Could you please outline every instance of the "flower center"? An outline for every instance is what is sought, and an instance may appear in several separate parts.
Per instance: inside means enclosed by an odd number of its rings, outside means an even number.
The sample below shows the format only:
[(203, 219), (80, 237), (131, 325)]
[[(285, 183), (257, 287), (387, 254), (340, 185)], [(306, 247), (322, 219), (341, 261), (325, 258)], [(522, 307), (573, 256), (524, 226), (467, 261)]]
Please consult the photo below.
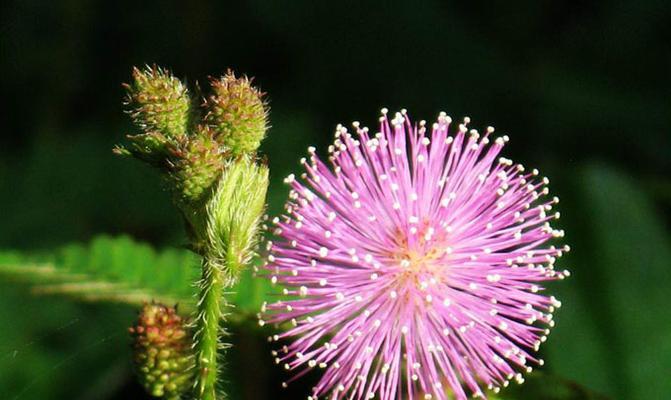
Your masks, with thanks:
[(443, 276), (445, 263), (445, 257), (448, 253), (445, 235), (441, 232), (433, 229), (428, 221), (424, 221), (415, 232), (403, 233), (399, 230), (396, 235), (397, 251), (391, 256), (394, 260), (401, 268), (400, 279), (405, 279), (412, 277), (415, 279), (427, 279), (434, 278), (440, 282)]
[(426, 249), (417, 250), (407, 249), (397, 254), (396, 261), (400, 267), (399, 271), (394, 279), (396, 288), (400, 289), (413, 287), (422, 291), (426, 290), (429, 286), (444, 283), (446, 278), (445, 271), (445, 267), (446, 261), (445, 259), (446, 251), (437, 246), (433, 246)]
[(421, 251), (409, 250), (401, 257), (400, 264), (404, 269), (410, 273), (434, 272), (437, 266), (435, 264), (442, 254), (436, 248), (432, 248), (428, 251)]

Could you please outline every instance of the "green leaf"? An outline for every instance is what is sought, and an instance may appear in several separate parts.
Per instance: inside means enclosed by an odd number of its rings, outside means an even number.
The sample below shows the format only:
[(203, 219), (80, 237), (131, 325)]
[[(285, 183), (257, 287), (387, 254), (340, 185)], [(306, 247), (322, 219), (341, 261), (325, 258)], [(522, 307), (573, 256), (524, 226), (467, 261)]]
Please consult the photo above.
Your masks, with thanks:
[(170, 304), (179, 303), (188, 303), (192, 301), (191, 286), (198, 276), (197, 261), (196, 256), (185, 250), (168, 249), (157, 252), (149, 245), (136, 242), (125, 236), (114, 238), (106, 236), (99, 236), (86, 245), (78, 244), (69, 244), (49, 254), (23, 254), (13, 251), (0, 251), (0, 274), (29, 283), (33, 293), (66, 295), (86, 301), (101, 301), (139, 304), (152, 299)]
[[(194, 304), (194, 285), (200, 276), (200, 264), (197, 256), (188, 250), (180, 249), (164, 249), (156, 252), (149, 244), (137, 242), (126, 236), (115, 237), (99, 236), (87, 244), (70, 244), (46, 254), (26, 254), (16, 251), (0, 251), (0, 276), (28, 283), (33, 294), (48, 295), (63, 295), (83, 301), (122, 303), (137, 305), (153, 300), (189, 308)], [(251, 270), (247, 269), (241, 276), (240, 282), (228, 294), (229, 300), (234, 306), (233, 312), (239, 318), (244, 318), (257, 312), (270, 288), (266, 280), (254, 277)]]

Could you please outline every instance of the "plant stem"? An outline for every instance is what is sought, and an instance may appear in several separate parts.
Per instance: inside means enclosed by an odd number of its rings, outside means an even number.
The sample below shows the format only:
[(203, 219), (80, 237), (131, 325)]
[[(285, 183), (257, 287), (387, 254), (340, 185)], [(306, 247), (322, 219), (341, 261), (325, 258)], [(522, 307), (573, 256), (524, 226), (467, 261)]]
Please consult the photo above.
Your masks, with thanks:
[(217, 396), (216, 388), (218, 368), (218, 361), (217, 354), (219, 346), (220, 325), (223, 315), (222, 308), (225, 304), (223, 293), (226, 283), (220, 270), (205, 258), (202, 264), (202, 274), (201, 291), (198, 306), (196, 353), (197, 376), (196, 393), (196, 398), (200, 400), (215, 400)]
[(240, 262), (234, 254), (229, 243), (229, 250), (226, 254), (225, 267), (218, 262), (213, 261), (207, 255), (203, 258), (201, 289), (198, 310), (196, 346), (197, 369), (196, 399), (201, 400), (214, 400), (225, 397), (223, 393), (217, 391), (217, 377), (220, 367), (218, 361), (218, 350), (224, 347), (220, 339), (226, 332), (222, 326), (225, 316), (224, 309), (227, 305), (223, 290), (233, 285), (236, 279), (227, 273), (232, 270), (236, 271), (240, 269)]

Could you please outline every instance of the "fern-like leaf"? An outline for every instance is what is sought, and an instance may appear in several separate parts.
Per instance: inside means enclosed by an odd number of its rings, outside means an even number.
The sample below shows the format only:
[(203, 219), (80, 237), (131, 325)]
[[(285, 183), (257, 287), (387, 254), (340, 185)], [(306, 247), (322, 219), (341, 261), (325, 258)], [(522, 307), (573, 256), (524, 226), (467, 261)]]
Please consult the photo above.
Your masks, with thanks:
[[(34, 294), (65, 295), (81, 301), (126, 303), (136, 305), (153, 300), (168, 304), (178, 304), (182, 307), (191, 308), (194, 304), (194, 285), (200, 274), (198, 257), (189, 251), (181, 249), (165, 249), (157, 252), (148, 244), (135, 241), (127, 236), (114, 237), (98, 236), (87, 244), (69, 244), (51, 253), (30, 254), (14, 251), (0, 251), (0, 276), (27, 283)], [(269, 289), (264, 280), (253, 278), (251, 271), (243, 274), (239, 283), (228, 296), (234, 307), (233, 313), (241, 317), (257, 312)]]

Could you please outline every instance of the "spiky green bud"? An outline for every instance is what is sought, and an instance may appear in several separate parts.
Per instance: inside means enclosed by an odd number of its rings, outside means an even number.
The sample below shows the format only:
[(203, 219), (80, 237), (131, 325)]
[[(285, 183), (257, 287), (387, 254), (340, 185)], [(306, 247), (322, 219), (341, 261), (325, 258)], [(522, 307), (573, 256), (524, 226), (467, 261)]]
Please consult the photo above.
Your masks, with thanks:
[(124, 86), (127, 90), (127, 103), (130, 108), (129, 112), (136, 124), (145, 132), (157, 132), (168, 138), (180, 139), (187, 134), (190, 118), (191, 100), (186, 86), (168, 71), (154, 65), (141, 70), (137, 68), (133, 68), (133, 82)]
[(253, 86), (251, 80), (244, 76), (238, 78), (232, 71), (228, 71), (223, 77), (211, 80), (212, 94), (207, 99), (205, 105), (207, 109), (206, 121), (217, 133), (217, 140), (234, 155), (251, 154), (256, 152), (265, 135), (267, 127), (267, 113), (263, 98), (263, 93)]
[(190, 389), (194, 376), (194, 361), (191, 348), (191, 338), (187, 333), (184, 322), (174, 308), (154, 303), (144, 305), (140, 312), (137, 324), (129, 329), (133, 342), (134, 359), (135, 369), (141, 383), (148, 393), (155, 397), (167, 399), (178, 399)]
[(170, 177), (173, 183), (173, 187), (178, 205), (192, 207), (201, 203), (207, 196), (222, 171), (226, 154), (215, 139), (210, 129), (206, 126), (199, 126), (198, 134), (189, 139), (175, 155), (170, 171)]
[(191, 101), (186, 86), (178, 79), (165, 70), (156, 66), (148, 67), (142, 70), (137, 68), (133, 68), (133, 81), (129, 84), (125, 84), (127, 94), (125, 103), (129, 108), (128, 112), (136, 125), (142, 130), (141, 134), (127, 136), (131, 144), (127, 148), (118, 146), (113, 150), (118, 154), (133, 156), (159, 168), (167, 168), (171, 163), (171, 157), (178, 152), (183, 143), (187, 138), (191, 115)]

